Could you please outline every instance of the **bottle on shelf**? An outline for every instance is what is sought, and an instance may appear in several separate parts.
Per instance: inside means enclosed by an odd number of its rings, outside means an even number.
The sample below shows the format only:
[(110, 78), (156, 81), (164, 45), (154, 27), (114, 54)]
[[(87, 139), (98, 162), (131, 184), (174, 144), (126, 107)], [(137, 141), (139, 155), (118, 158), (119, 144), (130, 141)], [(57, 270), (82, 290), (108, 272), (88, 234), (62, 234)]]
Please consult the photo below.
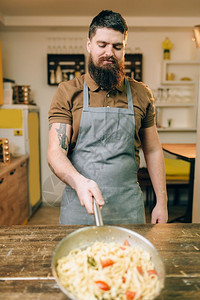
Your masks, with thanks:
[(142, 52), (140, 47), (135, 47), (134, 52), (134, 54), (141, 54)]
[(131, 71), (131, 78), (134, 79), (134, 71)]
[(163, 42), (162, 41), (163, 53), (163, 59), (165, 60), (169, 60), (170, 58), (170, 50), (172, 49), (173, 45), (168, 37), (167, 36)]
[(56, 71), (56, 83), (59, 84), (62, 80), (62, 73), (60, 65), (58, 64)]
[(133, 77), (137, 80), (140, 80), (141, 76), (140, 75), (141, 70), (137, 68), (135, 70), (135, 77)]
[(72, 70), (70, 70), (69, 76), (69, 80), (72, 80), (74, 77), (74, 71)]
[(66, 71), (63, 71), (62, 74), (62, 79), (63, 81), (67, 81), (68, 80), (68, 76)]
[(51, 84), (55, 84), (56, 82), (55, 74), (54, 70), (50, 70), (50, 82)]
[(163, 56), (164, 61), (165, 60), (169, 60), (170, 58), (170, 50), (168, 49), (164, 49)]

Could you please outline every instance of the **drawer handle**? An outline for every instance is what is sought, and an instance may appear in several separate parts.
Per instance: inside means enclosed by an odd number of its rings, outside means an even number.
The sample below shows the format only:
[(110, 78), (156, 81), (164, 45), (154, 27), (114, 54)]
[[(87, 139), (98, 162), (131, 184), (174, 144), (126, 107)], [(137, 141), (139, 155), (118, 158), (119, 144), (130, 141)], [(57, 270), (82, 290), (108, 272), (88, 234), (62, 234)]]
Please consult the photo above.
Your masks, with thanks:
[(0, 180), (0, 184), (2, 184), (4, 182), (4, 178), (1, 178)]
[(11, 175), (13, 175), (16, 171), (16, 169), (15, 169), (11, 171), (10, 174)]

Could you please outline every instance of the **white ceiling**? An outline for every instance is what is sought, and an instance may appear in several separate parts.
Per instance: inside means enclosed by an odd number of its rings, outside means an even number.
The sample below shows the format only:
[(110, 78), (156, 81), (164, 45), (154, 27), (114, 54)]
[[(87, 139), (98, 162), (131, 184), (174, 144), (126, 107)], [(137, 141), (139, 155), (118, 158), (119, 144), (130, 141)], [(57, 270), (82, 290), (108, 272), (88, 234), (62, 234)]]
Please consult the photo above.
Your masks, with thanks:
[(104, 9), (110, 9), (114, 11), (119, 12), (124, 16), (127, 22), (129, 29), (136, 30), (152, 30), (152, 28), (158, 30), (170, 30), (174, 28), (178, 30), (190, 30), (196, 25), (200, 25), (200, 0), (114, 0), (101, 0), (97, 1), (93, 0), (0, 0), (0, 31), (13, 30), (66, 30), (66, 28), (78, 28), (80, 29), (87, 28), (94, 16)]
[(200, 0), (124, 0), (120, 1), (112, 0), (102, 0), (98, 1), (92, 0), (0, 0), (0, 13), (1, 17), (22, 16), (94, 16), (103, 9), (111, 9), (120, 13), (124, 16), (135, 16), (139, 17), (143, 16), (158, 17), (200, 17)]

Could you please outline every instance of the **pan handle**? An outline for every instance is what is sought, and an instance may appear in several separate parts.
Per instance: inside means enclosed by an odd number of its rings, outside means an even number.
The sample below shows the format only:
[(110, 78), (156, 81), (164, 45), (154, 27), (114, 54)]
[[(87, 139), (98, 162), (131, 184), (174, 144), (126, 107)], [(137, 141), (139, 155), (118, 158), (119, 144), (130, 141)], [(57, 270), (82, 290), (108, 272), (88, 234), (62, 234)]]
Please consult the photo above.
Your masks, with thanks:
[(94, 213), (94, 217), (96, 226), (103, 226), (103, 224), (104, 226), (103, 221), (100, 208), (94, 197), (93, 198)]

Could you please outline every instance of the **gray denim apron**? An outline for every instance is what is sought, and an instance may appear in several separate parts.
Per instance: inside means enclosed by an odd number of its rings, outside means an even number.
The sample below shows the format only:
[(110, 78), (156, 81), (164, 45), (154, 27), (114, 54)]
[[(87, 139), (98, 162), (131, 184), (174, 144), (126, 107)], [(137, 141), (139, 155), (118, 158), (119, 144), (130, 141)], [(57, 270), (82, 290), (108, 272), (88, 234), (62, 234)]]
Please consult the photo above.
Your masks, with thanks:
[[(128, 109), (121, 108), (101, 107), (89, 107), (89, 96), (87, 84), (84, 82), (84, 88), (83, 109), (81, 119), (79, 132), (75, 148), (69, 157), (70, 160), (76, 169), (84, 176), (95, 181), (98, 185), (102, 193), (105, 203), (102, 209), (102, 215), (104, 224), (124, 224), (145, 223), (145, 219), (143, 195), (137, 181), (137, 174), (138, 168), (135, 157), (134, 139), (135, 133), (135, 121), (132, 97), (130, 86), (126, 78), (126, 85), (128, 104)], [(60, 224), (86, 224), (84, 225), (94, 224), (94, 216), (87, 213), (86, 208), (81, 205), (75, 190), (67, 185), (64, 190), (61, 204), (60, 217)]]

